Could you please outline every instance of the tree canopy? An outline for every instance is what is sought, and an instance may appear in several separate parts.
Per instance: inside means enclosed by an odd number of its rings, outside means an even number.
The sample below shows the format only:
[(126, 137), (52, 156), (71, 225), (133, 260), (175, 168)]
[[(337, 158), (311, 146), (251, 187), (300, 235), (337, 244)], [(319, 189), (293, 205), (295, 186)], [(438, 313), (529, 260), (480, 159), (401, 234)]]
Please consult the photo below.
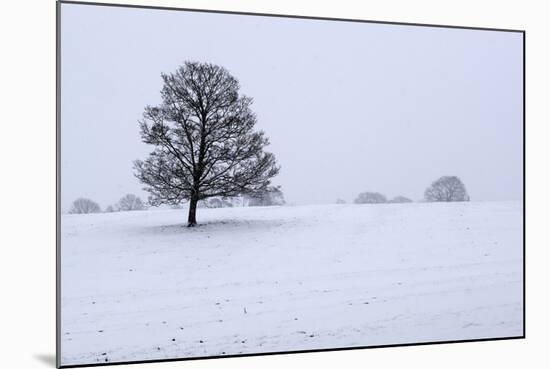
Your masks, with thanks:
[(142, 141), (155, 147), (145, 160), (136, 160), (134, 164), (135, 174), (140, 181), (145, 184), (145, 190), (150, 194), (149, 201), (152, 205), (167, 204), (175, 205), (184, 200), (189, 200), (188, 226), (196, 225), (196, 209), (198, 201), (212, 197), (230, 197), (247, 194), (252, 195), (266, 190), (279, 169), (273, 154), (263, 150), (270, 142), (262, 131), (253, 130), (258, 118), (251, 110), (252, 98), (239, 94), (240, 84), (225, 68), (209, 63), (186, 62), (173, 73), (162, 74), (163, 86), (161, 93), (162, 102), (157, 106), (147, 106), (139, 123)]
[(126, 195), (120, 199), (116, 207), (120, 211), (126, 211), (143, 210), (145, 209), (145, 205), (139, 197), (133, 194), (128, 194)]
[(80, 214), (97, 213), (101, 211), (100, 207), (97, 203), (90, 199), (86, 198), (78, 198), (73, 202), (70, 210), (69, 211), (70, 214)]
[(470, 199), (465, 186), (459, 178), (455, 176), (442, 176), (431, 184), (425, 191), (424, 197), (426, 201), (433, 202), (469, 201)]
[(364, 193), (360, 193), (354, 201), (354, 203), (359, 204), (376, 204), (385, 203), (387, 202), (387, 198), (382, 194), (377, 192), (362, 192)]

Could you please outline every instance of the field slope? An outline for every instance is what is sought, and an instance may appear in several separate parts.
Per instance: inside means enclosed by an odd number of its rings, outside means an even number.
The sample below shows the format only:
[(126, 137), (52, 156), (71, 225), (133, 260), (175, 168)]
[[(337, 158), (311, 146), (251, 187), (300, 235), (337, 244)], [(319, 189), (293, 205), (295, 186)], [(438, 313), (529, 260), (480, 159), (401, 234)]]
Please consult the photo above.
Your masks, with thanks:
[(440, 204), (333, 205), (251, 208), (198, 209), (199, 228), (185, 228), (186, 210), (159, 210), (83, 215), (63, 215), (61, 241), (61, 349), (63, 365), (103, 362), (160, 359), (419, 342), (517, 336), (522, 334), (522, 204), (513, 202), (475, 203)]

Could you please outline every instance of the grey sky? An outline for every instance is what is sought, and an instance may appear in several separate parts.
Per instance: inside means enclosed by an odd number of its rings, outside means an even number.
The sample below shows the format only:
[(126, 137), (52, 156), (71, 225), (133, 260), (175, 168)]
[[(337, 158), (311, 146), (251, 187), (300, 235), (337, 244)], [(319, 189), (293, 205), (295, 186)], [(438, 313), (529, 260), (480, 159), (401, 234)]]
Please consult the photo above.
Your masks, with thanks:
[(288, 203), (333, 203), (338, 197), (350, 201), (361, 191), (379, 191), (390, 197), (402, 195), (421, 200), (425, 187), (442, 175), (457, 175), (463, 179), (473, 200), (522, 199), (522, 34), (514, 33), (340, 22), (91, 6), (62, 4), (62, 159), (62, 207), (65, 211), (78, 196), (94, 198), (103, 208), (130, 191), (146, 197), (132, 173), (132, 160), (145, 157), (151, 148), (140, 142), (137, 122), (146, 104), (154, 105), (160, 101), (161, 72), (172, 72), (185, 60), (212, 62), (226, 67), (241, 83), (241, 92), (254, 98), (253, 110), (258, 114), (258, 129), (264, 130), (272, 142), (268, 150), (274, 152), (282, 168), (274, 183), (282, 185)]

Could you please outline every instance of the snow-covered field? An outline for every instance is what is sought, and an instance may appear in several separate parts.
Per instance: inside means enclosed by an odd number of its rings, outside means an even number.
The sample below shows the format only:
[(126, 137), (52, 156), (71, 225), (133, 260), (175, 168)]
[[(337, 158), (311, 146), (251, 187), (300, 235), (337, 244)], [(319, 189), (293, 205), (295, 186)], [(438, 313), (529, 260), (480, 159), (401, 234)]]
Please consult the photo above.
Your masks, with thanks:
[(103, 362), (162, 359), (421, 342), (517, 336), (522, 334), (522, 204), (518, 202), (456, 203), (361, 205), (333, 205), (251, 208), (198, 209), (199, 228), (185, 228), (186, 210), (163, 210), (62, 216), (61, 265), (61, 360), (63, 365)]

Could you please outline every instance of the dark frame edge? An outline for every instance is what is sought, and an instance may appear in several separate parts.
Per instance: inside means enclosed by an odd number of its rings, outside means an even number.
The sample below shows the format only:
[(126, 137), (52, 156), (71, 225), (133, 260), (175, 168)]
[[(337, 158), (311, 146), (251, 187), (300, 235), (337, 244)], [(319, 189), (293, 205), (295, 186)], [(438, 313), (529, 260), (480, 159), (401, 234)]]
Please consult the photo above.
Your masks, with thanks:
[(364, 19), (343, 18), (314, 16), (310, 16), (290, 14), (278, 14), (255, 12), (233, 11), (195, 8), (186, 8), (163, 6), (108, 3), (88, 1), (70, 0), (58, 0), (59, 3), (66, 4), (97, 6), (140, 9), (163, 10), (181, 11), (207, 13), (220, 14), (257, 16), (277, 18), (287, 18), (312, 20), (335, 21), (366, 23), (388, 25), (426, 27), (445, 28), (469, 30), (522, 33), (526, 30), (516, 29), (512, 29), (472, 26), (465, 26), (438, 24), (407, 22), (370, 20)]
[(134, 361), (126, 361), (99, 363), (64, 365), (58, 367), (60, 368), (80, 368), (104, 366), (143, 364), (170, 362), (179, 362), (199, 360), (224, 359), (231, 358), (240, 358), (279, 355), (286, 355), (329, 352), (348, 351), (355, 350), (376, 349), (391, 348), (438, 345), (470, 343), (526, 339), (524, 335), (518, 336), (502, 337), (458, 340), (428, 342), (406, 343), (392, 344), (369, 346), (345, 347), (341, 347), (322, 349), (301, 350), (259, 353), (239, 354), (230, 355), (206, 356), (179, 358), (161, 359)]
[(525, 29), (522, 33), (523, 61), (523, 136), (523, 337), (526, 338), (526, 32)]
[(56, 310), (55, 355), (55, 364), (57, 368), (61, 368), (61, 290), (60, 286), (61, 278), (61, 252), (60, 248), (61, 220), (61, 209), (60, 205), (61, 197), (61, 176), (60, 172), (61, 148), (61, 57), (61, 1), (56, 1), (55, 7), (56, 17), (55, 21), (56, 27), (56, 78), (56, 84), (55, 88), (56, 92), (56, 106), (55, 110), (56, 118), (56, 141), (55, 145), (56, 149), (56, 199), (56, 233), (55, 237), (56, 243), (56, 297)]

